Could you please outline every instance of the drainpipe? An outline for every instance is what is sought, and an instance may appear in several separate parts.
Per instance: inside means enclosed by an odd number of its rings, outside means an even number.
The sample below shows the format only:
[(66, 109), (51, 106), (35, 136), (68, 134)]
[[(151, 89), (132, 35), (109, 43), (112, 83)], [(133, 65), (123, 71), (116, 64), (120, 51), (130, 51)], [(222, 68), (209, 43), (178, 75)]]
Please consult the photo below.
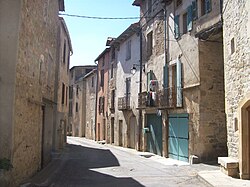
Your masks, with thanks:
[(97, 78), (96, 81), (96, 95), (95, 110), (95, 136), (94, 134), (95, 138), (95, 141), (97, 141), (96, 133), (97, 123), (97, 110), (98, 106), (97, 108), (98, 98), (98, 89), (99, 77), (98, 64), (95, 60), (94, 64), (95, 63), (97, 67), (96, 68), (96, 75), (97, 73), (96, 78)]
[[(140, 64), (139, 79), (139, 96), (142, 92), (142, 73), (143, 69), (142, 65), (143, 67), (142, 58), (142, 26), (139, 31), (140, 37)], [(139, 116), (138, 120), (139, 124), (138, 123), (139, 127), (139, 133), (138, 150), (141, 151), (142, 149), (142, 109), (139, 109)], [(139, 105), (141, 106), (142, 102), (141, 98), (140, 101)]]

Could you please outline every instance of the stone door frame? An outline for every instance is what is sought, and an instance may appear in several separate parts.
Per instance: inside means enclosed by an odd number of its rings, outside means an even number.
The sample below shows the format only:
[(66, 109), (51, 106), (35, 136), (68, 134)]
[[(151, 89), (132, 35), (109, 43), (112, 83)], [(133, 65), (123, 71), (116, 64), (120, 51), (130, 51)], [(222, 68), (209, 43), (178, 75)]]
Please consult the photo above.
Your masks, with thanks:
[(239, 149), (239, 166), (240, 178), (245, 179), (250, 179), (250, 134), (250, 116), (249, 112), (250, 102), (250, 92), (239, 104), (238, 112), (239, 116), (239, 136), (240, 140)]

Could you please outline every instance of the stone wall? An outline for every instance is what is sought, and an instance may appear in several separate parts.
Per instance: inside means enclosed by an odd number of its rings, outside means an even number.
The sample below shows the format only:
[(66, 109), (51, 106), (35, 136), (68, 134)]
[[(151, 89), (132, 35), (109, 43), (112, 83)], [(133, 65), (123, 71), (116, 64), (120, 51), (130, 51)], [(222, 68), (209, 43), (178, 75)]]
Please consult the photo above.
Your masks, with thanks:
[[(228, 153), (230, 157), (238, 158), (239, 154), (239, 133), (238, 129), (239, 127), (237, 122), (239, 117), (238, 111), (237, 111), (239, 102), (243, 100), (244, 96), (250, 93), (250, 76), (249, 78), (250, 70), (250, 29), (249, 27), (250, 23), (249, 14), (250, 2), (246, 0), (239, 1), (224, 1), (224, 12), (223, 17), (224, 21), (223, 30), (224, 43), (225, 77), (225, 94), (226, 110), (227, 122), (228, 144)], [(235, 48), (235, 52), (232, 52), (231, 47), (231, 42), (234, 38)]]
[[(58, 1), (22, 0), (21, 3), (21, 8), (20, 25), (18, 45), (18, 57), (16, 69), (15, 100), (14, 98), (15, 111), (14, 115), (13, 148), (12, 160), (13, 168), (12, 173), (13, 183), (17, 184), (27, 177), (31, 176), (41, 168), (41, 152), (42, 120), (42, 104), (45, 98), (48, 101), (53, 103), (54, 99), (55, 64), (57, 59), (57, 44), (58, 12), (59, 10)], [(49, 125), (53, 126), (53, 122)]]

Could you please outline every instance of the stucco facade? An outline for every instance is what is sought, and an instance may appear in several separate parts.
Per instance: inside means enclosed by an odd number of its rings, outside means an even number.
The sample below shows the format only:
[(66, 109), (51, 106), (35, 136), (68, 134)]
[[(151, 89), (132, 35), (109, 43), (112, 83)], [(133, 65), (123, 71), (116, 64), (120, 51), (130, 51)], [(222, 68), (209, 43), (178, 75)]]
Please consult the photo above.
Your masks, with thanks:
[(95, 137), (97, 141), (107, 140), (108, 126), (107, 127), (108, 115), (108, 100), (107, 95), (108, 97), (109, 79), (109, 73), (110, 53), (110, 48), (106, 48), (95, 60), (97, 64), (97, 78), (98, 76), (97, 83), (97, 92), (96, 111), (97, 109), (96, 116), (96, 135)]
[[(138, 150), (138, 135), (139, 131), (138, 124), (138, 98), (139, 86), (138, 82), (139, 80), (139, 76), (140, 42), (140, 38), (138, 34), (139, 28), (139, 23), (134, 23), (127, 28), (122, 34), (112, 41), (111, 46), (115, 48), (116, 56), (116, 67), (115, 71), (117, 76), (115, 80), (116, 82), (114, 101), (114, 107), (115, 111), (114, 118), (114, 123), (112, 128), (109, 129), (114, 130), (113, 135), (114, 133), (114, 144), (119, 145), (124, 147), (137, 148)], [(134, 66), (135, 72), (133, 75), (131, 72), (131, 68), (132, 70)]]
[[(206, 1), (210, 4), (202, 4), (202, 1), (192, 2), (194, 1), (184, 0), (177, 4), (177, 1), (164, 1), (166, 4), (154, 1), (150, 6), (148, 1), (135, 1), (133, 5), (140, 5), (141, 9), (141, 21), (143, 40), (142, 60), (145, 65), (145, 74), (143, 74), (142, 88), (143, 88), (140, 99), (144, 101), (139, 107), (143, 113), (143, 126), (144, 130), (143, 143), (143, 149), (164, 156), (186, 161), (192, 161), (193, 155), (197, 156), (199, 161), (203, 161), (216, 160), (218, 156), (227, 154), (226, 145), (226, 130), (224, 104), (224, 83), (223, 60), (223, 50), (220, 7), (220, 2), (216, 0)], [(154, 140), (159, 146), (154, 148)], [(162, 137), (158, 140), (153, 138), (155, 137)], [(159, 124), (155, 124), (157, 119)], [(159, 135), (153, 133), (159, 133)]]
[(69, 121), (67, 129), (67, 133), (70, 135), (82, 137), (86, 136), (85, 135), (85, 123), (86, 119), (84, 114), (86, 110), (86, 99), (85, 101), (86, 94), (86, 90), (85, 85), (83, 81), (83, 77), (97, 67), (93, 65), (87, 65), (85, 66), (75, 66), (70, 69), (70, 84), (69, 93)]
[(249, 138), (249, 119), (250, 115), (249, 110), (250, 102), (250, 76), (249, 78), (250, 70), (250, 12), (249, 14), (250, 6), (250, 2), (245, 0), (240, 2), (225, 0), (223, 4), (223, 11), (224, 9), (223, 17), (224, 23), (223, 27), (224, 47), (224, 55), (225, 63), (224, 67), (225, 71), (225, 99), (226, 105), (228, 150), (228, 156), (235, 159), (239, 164), (239, 174), (241, 178), (250, 179), (250, 164), (249, 155), (250, 151)]
[(0, 80), (1, 93), (0, 100), (1, 105), (0, 110), (0, 145), (1, 149), (0, 154), (0, 158), (5, 158), (9, 159), (13, 167), (10, 171), (5, 173), (8, 176), (3, 185), (10, 185), (15, 186), (28, 177), (33, 175), (50, 161), (52, 151), (55, 147), (55, 138), (54, 134), (55, 128), (54, 118), (55, 98), (55, 72), (58, 50), (58, 45), (57, 41), (59, 24), (58, 14), (59, 10), (64, 10), (64, 6), (63, 1), (41, 1), (37, 0), (33, 1), (26, 0), (18, 1), (11, 0), (11, 1), (3, 0), (0, 3), (1, 20), (0, 18), (0, 67)]

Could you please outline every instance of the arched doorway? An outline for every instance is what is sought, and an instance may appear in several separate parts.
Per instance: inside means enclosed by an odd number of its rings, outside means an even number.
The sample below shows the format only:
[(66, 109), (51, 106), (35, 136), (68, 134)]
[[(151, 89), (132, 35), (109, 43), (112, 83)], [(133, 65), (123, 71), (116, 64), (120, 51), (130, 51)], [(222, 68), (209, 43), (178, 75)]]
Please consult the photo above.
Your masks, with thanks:
[(240, 178), (245, 179), (250, 179), (250, 93), (248, 97), (247, 97), (240, 103), (239, 108), (239, 119), (240, 129), (239, 127), (240, 133), (240, 149), (239, 162)]

